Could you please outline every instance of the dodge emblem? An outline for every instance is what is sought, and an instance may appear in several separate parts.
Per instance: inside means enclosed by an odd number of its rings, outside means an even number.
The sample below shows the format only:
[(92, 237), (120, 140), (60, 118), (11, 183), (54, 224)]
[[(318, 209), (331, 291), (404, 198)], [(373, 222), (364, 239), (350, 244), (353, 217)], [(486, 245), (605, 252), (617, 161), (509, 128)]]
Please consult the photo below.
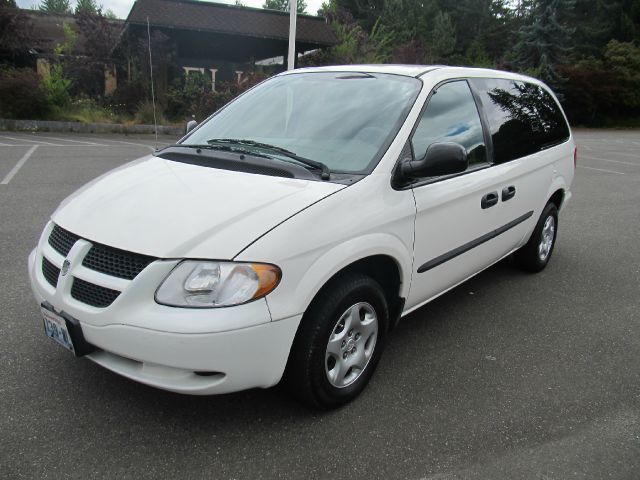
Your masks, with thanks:
[(70, 268), (70, 264), (69, 260), (65, 259), (62, 265), (61, 271), (61, 275), (64, 276), (67, 274)]

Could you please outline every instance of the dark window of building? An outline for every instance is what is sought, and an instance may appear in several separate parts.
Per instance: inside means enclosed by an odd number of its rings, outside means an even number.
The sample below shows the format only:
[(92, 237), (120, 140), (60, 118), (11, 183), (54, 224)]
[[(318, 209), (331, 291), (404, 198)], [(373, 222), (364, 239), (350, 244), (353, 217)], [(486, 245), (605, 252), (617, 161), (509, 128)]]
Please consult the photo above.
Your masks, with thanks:
[(524, 82), (504, 79), (471, 79), (472, 83), (479, 93), (488, 122), (493, 141), (494, 159), (496, 163), (501, 163), (529, 155), (565, 141), (569, 138), (569, 128), (557, 103), (551, 95), (538, 85)]
[(442, 84), (432, 95), (427, 106), (423, 112), (412, 138), (412, 144), (415, 157), (420, 159), (425, 153), (430, 144), (437, 142), (455, 142), (466, 148), (470, 165), (486, 162), (487, 159), (482, 127), (476, 105), (469, 87), (465, 80)]

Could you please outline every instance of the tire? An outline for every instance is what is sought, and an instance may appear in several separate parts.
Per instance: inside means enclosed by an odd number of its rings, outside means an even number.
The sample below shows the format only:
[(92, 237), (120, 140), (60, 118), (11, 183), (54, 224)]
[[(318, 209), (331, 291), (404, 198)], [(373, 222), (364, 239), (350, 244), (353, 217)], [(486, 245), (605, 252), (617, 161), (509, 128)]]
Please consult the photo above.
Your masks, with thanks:
[(516, 264), (523, 269), (530, 272), (535, 273), (542, 271), (548, 263), (551, 257), (556, 241), (558, 229), (558, 211), (556, 205), (550, 202), (545, 207), (528, 242), (515, 253)]
[(359, 395), (371, 378), (384, 348), (388, 332), (389, 314), (387, 301), (380, 285), (370, 277), (357, 273), (348, 273), (335, 278), (319, 293), (305, 313), (293, 343), (283, 380), (290, 393), (303, 403), (313, 408), (324, 410), (336, 408), (349, 402)]

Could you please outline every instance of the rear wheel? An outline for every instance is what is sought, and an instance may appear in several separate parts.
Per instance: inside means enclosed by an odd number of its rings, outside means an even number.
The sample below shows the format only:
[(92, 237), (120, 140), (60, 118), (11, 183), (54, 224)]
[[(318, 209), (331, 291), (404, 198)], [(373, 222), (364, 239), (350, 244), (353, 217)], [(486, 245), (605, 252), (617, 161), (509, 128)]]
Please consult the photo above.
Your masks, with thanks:
[(348, 273), (335, 279), (323, 289), (305, 314), (295, 338), (285, 374), (284, 381), (290, 392), (304, 403), (315, 408), (326, 409), (335, 408), (352, 400), (364, 389), (372, 376), (385, 344), (388, 325), (388, 306), (383, 290), (377, 282), (364, 274)]
[(545, 207), (527, 244), (525, 245), (515, 253), (515, 259), (517, 264), (522, 268), (531, 272), (538, 272), (544, 269), (548, 263), (554, 248), (557, 235), (558, 225), (558, 213), (557, 208), (554, 203), (549, 202)]

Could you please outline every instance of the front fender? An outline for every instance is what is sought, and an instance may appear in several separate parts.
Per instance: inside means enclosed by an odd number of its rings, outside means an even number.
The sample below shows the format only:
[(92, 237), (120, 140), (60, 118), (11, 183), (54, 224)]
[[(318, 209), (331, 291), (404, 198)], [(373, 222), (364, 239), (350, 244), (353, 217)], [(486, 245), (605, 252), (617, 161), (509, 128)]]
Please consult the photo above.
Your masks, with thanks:
[(279, 286), (266, 297), (273, 320), (284, 319), (304, 312), (318, 291), (337, 273), (356, 261), (375, 255), (385, 255), (392, 258), (399, 268), (401, 283), (399, 294), (406, 297), (410, 287), (413, 256), (415, 205), (411, 191), (396, 192), (389, 187), (389, 176), (385, 178), (368, 178), (360, 182), (326, 198), (280, 225), (238, 255), (234, 260), (256, 262), (261, 261), (278, 265), (282, 271), (282, 279)]

